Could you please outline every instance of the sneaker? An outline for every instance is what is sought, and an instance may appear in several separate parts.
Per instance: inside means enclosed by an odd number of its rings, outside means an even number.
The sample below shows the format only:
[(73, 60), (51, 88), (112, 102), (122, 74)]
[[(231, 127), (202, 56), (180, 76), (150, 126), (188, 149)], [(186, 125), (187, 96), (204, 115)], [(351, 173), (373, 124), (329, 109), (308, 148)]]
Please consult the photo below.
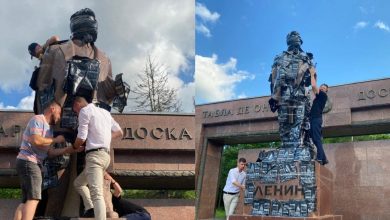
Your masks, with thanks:
[(86, 210), (82, 216), (80, 217), (95, 217), (94, 214), (94, 209), (92, 208), (87, 210)]
[(321, 165), (323, 165), (323, 166), (329, 163), (329, 161), (327, 159), (323, 160), (317, 160), (319, 159), (315, 160)]

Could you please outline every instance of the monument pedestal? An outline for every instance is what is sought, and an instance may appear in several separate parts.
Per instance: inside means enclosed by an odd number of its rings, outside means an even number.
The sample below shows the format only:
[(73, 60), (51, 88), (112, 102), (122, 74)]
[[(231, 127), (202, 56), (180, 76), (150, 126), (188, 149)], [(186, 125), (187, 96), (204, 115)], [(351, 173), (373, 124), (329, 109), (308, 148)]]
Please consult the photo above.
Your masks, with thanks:
[[(229, 220), (239, 220), (243, 219), (252, 220), (276, 220), (299, 219), (312, 219), (337, 220), (342, 219), (342, 216), (334, 216), (331, 203), (332, 202), (333, 180), (333, 176), (330, 170), (316, 162), (313, 161), (309, 163), (314, 165), (314, 169), (315, 177), (315, 210), (307, 213), (307, 217), (299, 217), (279, 215), (270, 216), (273, 214), (273, 201), (291, 201), (291, 199), (299, 200), (300, 198), (306, 197), (306, 192), (305, 188), (299, 189), (299, 179), (302, 177), (281, 183), (276, 183), (272, 185), (255, 183), (254, 197), (258, 200), (260, 199), (271, 201), (269, 205), (264, 205), (262, 210), (268, 210), (269, 215), (254, 215), (253, 209), (254, 209), (252, 205), (244, 204), (244, 196), (241, 195), (240, 202), (236, 210), (242, 210), (241, 215), (236, 215), (230, 216)], [(286, 211), (288, 213), (294, 213), (298, 209)], [(303, 176), (306, 174), (298, 172), (297, 176)], [(298, 165), (298, 170), (302, 170), (302, 165)], [(291, 205), (286, 208), (291, 209)], [(283, 214), (285, 211), (283, 207)]]
[(340, 215), (331, 215), (312, 217), (293, 217), (273, 216), (249, 216), (237, 215), (233, 215), (229, 217), (228, 220), (342, 220), (342, 216)]
[(316, 186), (317, 184), (317, 198), (316, 211), (312, 214), (308, 216), (318, 216), (318, 217), (322, 216), (331, 215), (333, 214), (332, 205), (333, 181), (333, 175), (331, 171), (327, 168), (326, 167), (321, 165), (317, 162), (315, 164)]

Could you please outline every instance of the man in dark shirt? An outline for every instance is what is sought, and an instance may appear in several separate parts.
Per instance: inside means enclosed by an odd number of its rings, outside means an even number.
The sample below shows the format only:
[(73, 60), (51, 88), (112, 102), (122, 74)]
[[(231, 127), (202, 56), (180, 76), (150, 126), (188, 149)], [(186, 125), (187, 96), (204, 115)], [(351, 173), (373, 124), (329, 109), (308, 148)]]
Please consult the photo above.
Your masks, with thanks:
[(126, 199), (121, 198), (121, 195), (117, 196), (119, 197), (113, 195), (112, 197), (112, 201), (114, 209), (118, 214), (120, 216), (127, 219), (128, 220), (150, 220), (151, 218), (149, 212), (144, 208), (138, 205), (133, 203)]
[(121, 187), (117, 181), (115, 180), (106, 172), (104, 176), (105, 181), (109, 181), (111, 186), (114, 190), (112, 193), (112, 203), (114, 211), (117, 212), (120, 217), (125, 218), (127, 219), (125, 220), (151, 220), (151, 216), (149, 212), (144, 208), (138, 205), (133, 203), (126, 199), (121, 198), (122, 191), (123, 191)]
[(311, 83), (312, 89), (315, 95), (315, 98), (311, 109), (310, 118), (310, 122), (311, 130), (310, 134), (313, 142), (317, 148), (317, 160), (322, 166), (328, 163), (325, 153), (323, 149), (321, 137), (322, 135), (322, 113), (326, 103), (327, 99), (328, 85), (322, 84), (318, 89), (316, 79), (316, 74), (314, 68), (310, 69), (311, 77)]

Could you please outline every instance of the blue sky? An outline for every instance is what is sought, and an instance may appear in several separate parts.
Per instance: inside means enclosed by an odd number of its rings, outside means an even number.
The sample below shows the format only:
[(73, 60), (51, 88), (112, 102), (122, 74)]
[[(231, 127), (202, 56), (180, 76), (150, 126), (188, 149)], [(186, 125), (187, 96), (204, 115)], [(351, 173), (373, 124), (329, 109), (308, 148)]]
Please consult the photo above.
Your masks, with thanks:
[(302, 50), (314, 53), (320, 83), (326, 83), (330, 86), (381, 78), (390, 77), (390, 1), (352, 1), (320, 0), (314, 1), (304, 0), (300, 1), (294, 0), (225, 0), (221, 1), (209, 0), (196, 1), (196, 40), (195, 44), (196, 58), (196, 71), (195, 75), (197, 104), (248, 97), (269, 95), (268, 77), (270, 72), (274, 57), (286, 49), (286, 34), (293, 30), (300, 32), (303, 41)]

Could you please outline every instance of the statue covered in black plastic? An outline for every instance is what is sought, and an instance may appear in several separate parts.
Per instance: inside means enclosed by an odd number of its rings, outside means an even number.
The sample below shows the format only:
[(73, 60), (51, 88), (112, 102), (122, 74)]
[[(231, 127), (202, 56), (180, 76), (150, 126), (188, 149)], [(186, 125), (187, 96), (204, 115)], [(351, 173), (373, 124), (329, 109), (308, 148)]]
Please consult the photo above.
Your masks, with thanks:
[(120, 73), (118, 83), (113, 80), (111, 62), (104, 52), (97, 48), (95, 44), (98, 34), (98, 23), (96, 19), (95, 14), (91, 9), (85, 8), (74, 13), (70, 18), (70, 26), (71, 36), (70, 40), (51, 45), (45, 52), (43, 56), (37, 80), (37, 108), (39, 114), (49, 99), (54, 99), (63, 107), (63, 114), (62, 127), (71, 128), (73, 123), (71, 118), (75, 116), (71, 112), (72, 98), (75, 96), (82, 96), (89, 102), (93, 102), (110, 111), (110, 106), (116, 97), (123, 96), (122, 92), (128, 89), (120, 88), (123, 84)]
[[(315, 164), (313, 160), (313, 153), (309, 135), (310, 124), (309, 120), (310, 106), (310, 93), (309, 87), (311, 83), (310, 73), (315, 73), (312, 54), (303, 52), (301, 46), (303, 42), (298, 32), (292, 31), (287, 36), (287, 41), (288, 49), (277, 56), (274, 61), (270, 77), (271, 87), (271, 98), (269, 102), (272, 112), (278, 111), (279, 130), (282, 143), (281, 148), (270, 150), (260, 152), (258, 159), (255, 163), (248, 163), (248, 167), (247, 175), (248, 179), (246, 188), (244, 202), (247, 204), (252, 204), (252, 215), (263, 215), (295, 217), (306, 217), (316, 209), (316, 191)], [(261, 184), (273, 184), (282, 187), (281, 183), (291, 187), (297, 183), (293, 180), (299, 180), (298, 186), (302, 188), (303, 196), (298, 199), (281, 200), (274, 197), (260, 196), (256, 194), (255, 186)]]
[[(129, 91), (128, 85), (122, 81), (122, 74), (118, 74), (114, 80), (112, 76), (112, 72), (111, 61), (104, 52), (97, 48), (95, 44), (98, 34), (98, 23), (96, 19), (95, 14), (91, 9), (85, 8), (74, 13), (70, 18), (70, 26), (71, 36), (69, 40), (59, 42), (48, 47), (45, 51), (41, 61), (36, 82), (36, 106), (34, 108), (39, 115), (47, 104), (54, 100), (62, 107), (61, 123), (55, 127), (54, 132), (63, 135), (68, 143), (73, 143), (76, 135), (77, 121), (77, 115), (72, 111), (74, 97), (79, 96), (84, 97), (87, 101), (107, 110), (111, 111), (111, 105), (118, 106), (120, 113), (126, 104)], [(44, 162), (45, 170), (43, 182), (44, 182), (44, 188), (49, 190), (48, 200), (45, 214), (49, 216), (60, 216), (65, 201), (72, 201), (64, 199), (68, 188), (68, 184), (70, 173), (75, 171), (69, 165), (69, 156), (53, 160)], [(81, 159), (80, 164), (84, 161)]]
[(303, 42), (298, 32), (292, 31), (287, 36), (287, 41), (288, 49), (275, 57), (272, 68), (272, 72), (270, 76), (271, 88), (271, 98), (269, 102), (272, 110), (274, 111), (278, 110), (279, 131), (282, 142), (282, 147), (297, 147), (301, 145), (305, 142), (308, 144), (309, 140), (308, 134), (309, 124), (310, 100), (310, 95), (308, 87), (310, 86), (310, 76), (309, 69), (314, 67), (312, 59), (313, 55), (310, 53), (306, 53), (300, 48)]

